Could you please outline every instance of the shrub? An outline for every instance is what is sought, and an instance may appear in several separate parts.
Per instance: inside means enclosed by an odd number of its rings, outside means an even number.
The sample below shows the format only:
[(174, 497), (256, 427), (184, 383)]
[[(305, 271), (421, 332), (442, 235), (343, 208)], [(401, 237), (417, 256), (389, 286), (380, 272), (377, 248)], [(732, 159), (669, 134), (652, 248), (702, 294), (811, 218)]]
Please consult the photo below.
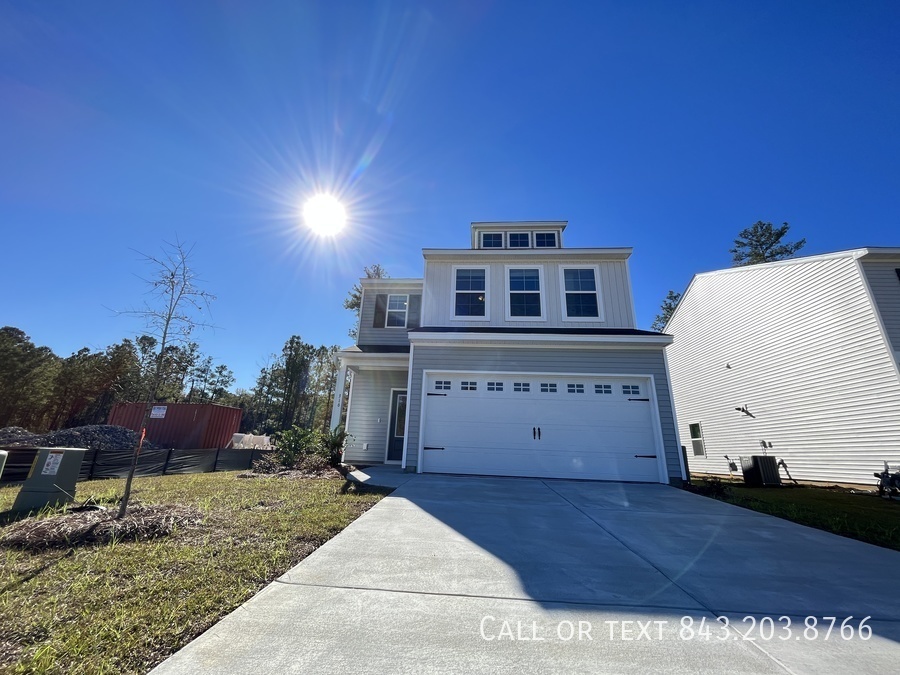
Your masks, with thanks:
[(321, 432), (304, 428), (294, 425), (291, 429), (274, 433), (275, 458), (283, 467), (292, 468), (305, 456), (312, 454), (321, 454)]
[(297, 470), (313, 473), (321, 472), (331, 468), (330, 462), (320, 455), (305, 455), (299, 460), (294, 467)]
[(345, 430), (343, 426), (339, 426), (329, 432), (321, 435), (322, 448), (324, 457), (332, 467), (337, 467), (341, 461), (342, 452), (349, 435)]

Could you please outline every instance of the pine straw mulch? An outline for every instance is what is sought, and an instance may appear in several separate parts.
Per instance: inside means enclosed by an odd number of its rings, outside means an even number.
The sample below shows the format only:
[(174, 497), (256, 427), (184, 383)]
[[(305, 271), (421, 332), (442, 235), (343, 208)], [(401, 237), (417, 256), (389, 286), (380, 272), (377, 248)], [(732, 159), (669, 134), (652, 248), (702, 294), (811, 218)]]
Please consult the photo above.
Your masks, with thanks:
[(29, 518), (7, 526), (0, 538), (0, 546), (31, 551), (74, 547), (83, 545), (106, 544), (115, 541), (132, 541), (147, 540), (167, 536), (178, 528), (199, 524), (204, 516), (197, 509), (176, 505), (149, 505), (133, 504), (121, 520), (115, 519), (117, 507), (76, 507), (61, 514), (42, 518)]

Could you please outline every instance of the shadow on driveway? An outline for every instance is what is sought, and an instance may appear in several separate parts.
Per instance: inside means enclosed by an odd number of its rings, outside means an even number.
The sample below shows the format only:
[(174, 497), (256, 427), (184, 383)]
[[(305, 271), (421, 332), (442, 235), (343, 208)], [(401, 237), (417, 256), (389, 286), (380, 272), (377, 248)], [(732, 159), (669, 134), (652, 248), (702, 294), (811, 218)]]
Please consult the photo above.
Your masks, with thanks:
[[(159, 672), (227, 672), (251, 667), (268, 672), (336, 671), (354, 666), (396, 672), (525, 672), (548, 671), (621, 672), (836, 672), (840, 670), (887, 671), (900, 658), (900, 610), (886, 600), (900, 563), (900, 554), (660, 485), (417, 475), (268, 588), (163, 665)], [(860, 640), (859, 623), (867, 615), (874, 635)], [(831, 616), (838, 618), (830, 635), (825, 635)], [(840, 621), (853, 616), (841, 637)]]

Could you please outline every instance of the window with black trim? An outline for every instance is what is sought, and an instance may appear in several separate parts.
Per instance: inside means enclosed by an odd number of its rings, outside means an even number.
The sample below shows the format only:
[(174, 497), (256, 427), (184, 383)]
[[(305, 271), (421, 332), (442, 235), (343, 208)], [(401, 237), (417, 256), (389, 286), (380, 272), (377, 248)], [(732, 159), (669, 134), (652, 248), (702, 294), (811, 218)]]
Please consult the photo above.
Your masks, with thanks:
[(540, 383), (540, 389), (541, 393), (557, 393), (557, 383)]
[(640, 395), (640, 387), (637, 385), (622, 385), (622, 393), (626, 395)]
[(482, 248), (503, 248), (503, 233), (481, 233), (481, 244)]
[(567, 389), (568, 393), (573, 394), (585, 394), (585, 389), (584, 384), (579, 384), (567, 383)]
[(461, 381), (461, 391), (477, 391), (477, 381)]
[(548, 247), (553, 248), (557, 247), (556, 232), (551, 232), (545, 233), (541, 232), (539, 233), (535, 233), (535, 248), (543, 248)]
[(435, 390), (451, 390), (451, 381), (437, 380), (434, 385)]
[(519, 392), (526, 393), (530, 392), (530, 382), (514, 382), (514, 392)]
[(705, 443), (703, 437), (702, 428), (700, 423), (689, 424), (689, 431), (691, 440), (693, 455), (696, 456), (706, 456)]
[(612, 386), (609, 384), (595, 384), (594, 386), (595, 394), (612, 394)]
[(454, 311), (456, 317), (486, 317), (486, 270), (482, 268), (459, 268), (455, 270)]
[(508, 272), (509, 290), (509, 317), (542, 317), (540, 268), (510, 268)]
[(526, 232), (522, 233), (508, 233), (508, 246), (510, 249), (515, 248), (530, 248), (530, 233)]
[(487, 391), (491, 391), (502, 392), (504, 387), (504, 383), (495, 381), (487, 381)]
[(585, 318), (599, 318), (599, 299), (595, 272), (595, 268), (563, 268), (563, 275), (564, 297), (566, 318), (570, 319)]

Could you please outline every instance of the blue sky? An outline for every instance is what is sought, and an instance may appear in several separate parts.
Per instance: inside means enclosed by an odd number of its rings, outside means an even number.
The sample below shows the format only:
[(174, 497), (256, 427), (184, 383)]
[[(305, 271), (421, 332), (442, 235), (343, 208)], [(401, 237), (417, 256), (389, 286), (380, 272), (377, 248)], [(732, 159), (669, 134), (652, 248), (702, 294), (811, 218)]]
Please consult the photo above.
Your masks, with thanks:
[[(100, 348), (142, 331), (139, 323), (111, 312), (141, 303), (146, 272), (134, 250), (153, 253), (177, 237), (194, 245), (193, 265), (217, 300), (212, 307), (217, 330), (198, 335), (203, 350), (236, 371), (239, 386), (251, 387), (262, 362), (294, 333), (315, 344), (347, 344), (352, 318), (341, 303), (365, 265), (380, 261), (392, 276), (421, 276), (424, 247), (467, 247), (473, 220), (568, 220), (567, 246), (633, 246), (632, 272), (639, 326), (648, 327), (668, 289), (682, 290), (695, 272), (727, 267), (735, 234), (758, 220), (791, 223), (791, 238), (807, 237), (806, 255), (867, 245), (900, 246), (900, 4), (888, 2), (339, 2), (76, 2), (7, 2), (0, 6), (0, 215), (5, 279), (0, 324), (16, 326), (63, 356), (85, 345)], [(335, 241), (317, 241), (304, 230), (299, 215), (304, 199), (321, 190), (335, 191), (347, 205), (351, 224)]]

